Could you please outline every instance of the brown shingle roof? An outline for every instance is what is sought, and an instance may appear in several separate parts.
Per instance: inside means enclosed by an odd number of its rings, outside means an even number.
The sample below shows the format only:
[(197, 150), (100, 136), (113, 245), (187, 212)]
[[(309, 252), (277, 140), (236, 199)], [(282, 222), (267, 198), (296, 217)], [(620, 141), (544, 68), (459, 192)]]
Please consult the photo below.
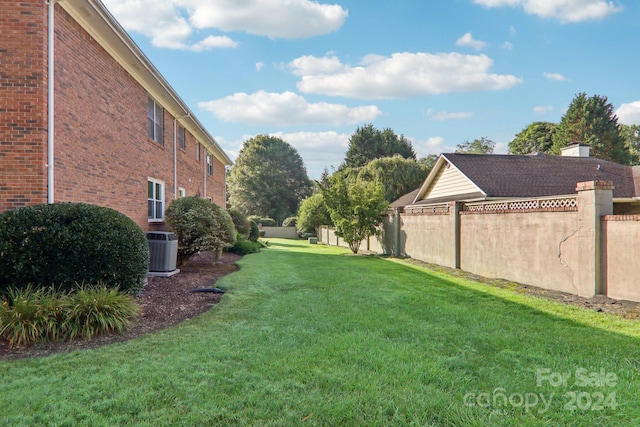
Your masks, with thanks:
[(556, 156), (546, 154), (528, 155), (489, 155), (467, 154), (443, 154), (443, 156), (486, 193), (488, 197), (537, 197), (570, 194), (575, 193), (576, 184), (580, 182), (598, 180), (614, 181), (614, 197), (620, 198), (636, 196), (632, 167), (627, 166), (591, 157), (578, 157)]

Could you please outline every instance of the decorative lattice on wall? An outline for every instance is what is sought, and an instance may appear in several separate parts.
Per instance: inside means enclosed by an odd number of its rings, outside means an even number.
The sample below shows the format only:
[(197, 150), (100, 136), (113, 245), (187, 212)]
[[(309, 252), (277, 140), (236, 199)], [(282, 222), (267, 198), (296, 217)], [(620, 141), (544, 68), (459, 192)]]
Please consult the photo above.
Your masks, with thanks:
[(410, 207), (406, 207), (404, 211), (405, 214), (414, 214), (437, 215), (448, 215), (450, 207), (449, 204), (438, 204), (436, 205), (418, 206)]
[(529, 199), (494, 202), (488, 202), (468, 203), (463, 206), (463, 211), (470, 212), (505, 212), (528, 211), (536, 210), (537, 211), (577, 211), (577, 197), (573, 196), (567, 196), (565, 197), (560, 197), (540, 199)]

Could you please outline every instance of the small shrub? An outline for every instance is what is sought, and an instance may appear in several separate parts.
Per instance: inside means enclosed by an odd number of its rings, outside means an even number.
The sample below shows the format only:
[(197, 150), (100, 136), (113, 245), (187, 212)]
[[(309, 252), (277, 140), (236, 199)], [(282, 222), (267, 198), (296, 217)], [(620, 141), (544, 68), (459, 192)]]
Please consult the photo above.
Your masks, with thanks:
[(77, 290), (71, 292), (57, 291), (52, 288), (34, 288), (29, 286), (24, 288), (10, 288), (6, 294), (7, 298), (0, 308), (0, 336), (8, 340), (11, 346), (27, 345), (32, 343), (54, 341), (76, 338), (87, 338), (113, 332), (122, 332), (138, 314), (139, 310), (132, 296), (120, 292), (115, 288), (108, 288), (104, 286), (93, 288), (79, 286)]
[(258, 225), (255, 221), (251, 220), (250, 221), (251, 229), (250, 231), (249, 240), (255, 242), (257, 242), (260, 236), (260, 231)]
[(297, 219), (297, 217), (289, 217), (285, 219), (282, 224), (285, 227), (296, 227)]
[(71, 290), (79, 283), (102, 283), (109, 288), (118, 286), (121, 290), (136, 295), (144, 284), (148, 267), (148, 243), (142, 229), (126, 215), (109, 208), (80, 203), (57, 203), (48, 205), (39, 205), (8, 211), (0, 215), (0, 294), (6, 293), (8, 287), (25, 288), (30, 284), (36, 287), (48, 287), (52, 285), (61, 290)]
[(255, 242), (247, 240), (241, 240), (237, 241), (235, 245), (228, 249), (228, 253), (229, 252), (239, 255), (245, 255), (259, 252), (263, 245), (259, 242)]
[(171, 228), (176, 234), (178, 238), (178, 245), (177, 264), (182, 265), (192, 256), (202, 250), (216, 250), (234, 245), (236, 238), (236, 231), (231, 217), (224, 209), (212, 202), (197, 196), (192, 196), (174, 200), (168, 208), (165, 216)]

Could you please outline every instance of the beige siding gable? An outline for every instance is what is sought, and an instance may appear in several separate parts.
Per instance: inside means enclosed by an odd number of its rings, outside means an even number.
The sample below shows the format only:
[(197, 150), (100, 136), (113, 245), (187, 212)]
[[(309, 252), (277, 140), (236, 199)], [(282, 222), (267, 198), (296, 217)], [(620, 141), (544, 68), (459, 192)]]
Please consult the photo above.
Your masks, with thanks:
[(421, 199), (433, 199), (473, 193), (484, 192), (455, 167), (446, 161), (439, 170), (424, 194)]

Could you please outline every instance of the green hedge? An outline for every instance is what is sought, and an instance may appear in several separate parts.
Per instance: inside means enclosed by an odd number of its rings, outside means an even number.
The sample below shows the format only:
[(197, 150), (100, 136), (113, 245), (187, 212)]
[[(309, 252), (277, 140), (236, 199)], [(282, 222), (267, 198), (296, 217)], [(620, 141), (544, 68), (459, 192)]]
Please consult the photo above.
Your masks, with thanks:
[(101, 284), (109, 288), (117, 287), (122, 291), (135, 295), (143, 288), (148, 268), (149, 250), (145, 234), (135, 222), (122, 213), (109, 208), (80, 203), (57, 203), (48, 205), (39, 205), (9, 211), (0, 215), (0, 293), (6, 293), (10, 285), (20, 290), (30, 285), (36, 288), (54, 286), (61, 290), (72, 290), (81, 284)]

